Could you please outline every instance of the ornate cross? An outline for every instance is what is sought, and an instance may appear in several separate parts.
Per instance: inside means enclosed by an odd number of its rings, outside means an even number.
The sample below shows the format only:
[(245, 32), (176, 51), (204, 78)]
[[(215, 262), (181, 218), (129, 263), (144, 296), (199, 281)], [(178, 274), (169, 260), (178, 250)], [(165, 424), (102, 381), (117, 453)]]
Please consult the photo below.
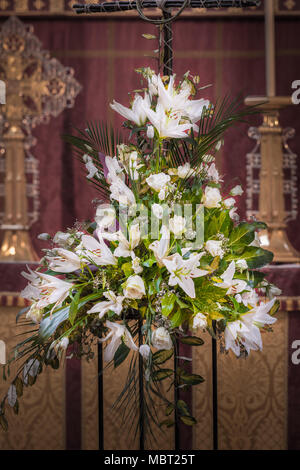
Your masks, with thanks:
[(1, 215), (2, 244), (0, 250), (0, 261), (35, 261), (37, 257), (33, 249), (29, 234), (29, 228), (39, 217), (39, 185), (38, 160), (31, 154), (30, 149), (35, 143), (31, 131), (37, 124), (48, 121), (51, 116), (57, 116), (67, 107), (72, 107), (75, 99), (81, 88), (79, 83), (75, 80), (73, 70), (62, 65), (46, 51), (42, 50), (40, 41), (33, 34), (32, 28), (24, 24), (17, 17), (10, 17), (3, 25), (0, 31), (0, 79), (6, 84), (6, 103), (0, 107), (0, 172), (2, 179), (0, 186), (0, 196), (3, 201), (4, 209)]

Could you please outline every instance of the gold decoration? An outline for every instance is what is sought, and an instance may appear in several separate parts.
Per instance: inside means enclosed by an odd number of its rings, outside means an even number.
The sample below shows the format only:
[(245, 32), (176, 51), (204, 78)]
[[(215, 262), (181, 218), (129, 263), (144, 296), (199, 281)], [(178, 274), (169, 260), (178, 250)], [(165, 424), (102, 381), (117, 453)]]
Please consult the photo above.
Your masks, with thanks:
[(257, 129), (255, 129), (260, 147), (260, 155), (261, 159), (260, 168), (259, 193), (259, 204), (258, 219), (265, 221), (268, 226), (268, 231), (264, 231), (260, 233), (260, 240), (263, 247), (273, 252), (275, 262), (300, 262), (300, 255), (292, 246), (287, 238), (286, 229), (286, 214), (284, 198), (283, 152), (283, 130), (280, 125), (279, 120), (279, 111), (291, 103), (291, 98), (287, 97), (278, 97), (268, 98), (250, 97), (245, 100), (246, 105), (260, 105), (263, 115), (263, 124)]
[[(2, 161), (0, 172), (4, 173), (4, 185), (0, 186), (0, 193), (5, 199), (5, 207), (2, 219), (3, 240), (0, 251), (0, 261), (36, 261), (37, 257), (32, 247), (29, 235), (29, 228), (38, 218), (38, 162), (29, 151), (35, 142), (31, 134), (32, 127), (42, 122), (48, 122), (50, 116), (57, 116), (66, 108), (73, 106), (75, 98), (80, 90), (80, 86), (73, 76), (73, 69), (62, 66), (56, 58), (50, 58), (49, 53), (41, 49), (41, 43), (32, 33), (32, 29), (25, 25), (15, 17), (11, 17), (3, 24), (0, 34), (0, 79), (6, 83), (6, 104), (1, 107), (0, 122), (0, 157)], [(30, 174), (31, 184), (27, 184), (27, 178)]]

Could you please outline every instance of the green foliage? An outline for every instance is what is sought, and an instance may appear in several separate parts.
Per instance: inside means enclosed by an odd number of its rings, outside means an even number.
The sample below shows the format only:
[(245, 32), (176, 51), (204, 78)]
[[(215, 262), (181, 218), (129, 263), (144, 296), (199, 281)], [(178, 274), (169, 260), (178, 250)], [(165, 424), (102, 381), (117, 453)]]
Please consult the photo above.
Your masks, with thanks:
[(173, 353), (173, 349), (169, 349), (171, 350), (160, 350), (154, 353), (152, 357), (152, 360), (153, 364), (158, 365), (160, 365), (164, 363), (170, 359), (172, 357)]

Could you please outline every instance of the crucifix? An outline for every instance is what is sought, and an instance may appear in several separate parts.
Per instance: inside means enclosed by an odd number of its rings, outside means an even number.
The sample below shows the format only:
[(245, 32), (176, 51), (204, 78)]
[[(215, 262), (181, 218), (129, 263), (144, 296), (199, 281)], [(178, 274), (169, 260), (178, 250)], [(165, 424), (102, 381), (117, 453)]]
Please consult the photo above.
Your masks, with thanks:
[[(73, 7), (77, 14), (104, 13), (109, 13), (132, 10), (137, 10), (140, 17), (145, 21), (161, 27), (161, 35), (159, 43), (163, 42), (163, 56), (162, 63), (164, 75), (173, 75), (172, 23), (183, 11), (186, 7), (191, 8), (233, 8), (256, 7), (261, 3), (255, 0), (151, 0), (130, 0), (128, 1), (117, 1), (105, 2), (97, 4), (74, 4)], [(214, 450), (218, 450), (218, 404), (217, 381), (217, 347), (216, 340), (212, 338), (212, 388), (213, 392), (212, 396), (213, 410), (213, 446)], [(103, 449), (103, 386), (102, 363), (102, 346), (99, 342), (98, 347), (98, 378), (99, 436), (99, 449)], [(140, 357), (139, 386), (139, 410), (141, 417), (143, 414), (143, 369), (142, 360)], [(154, 9), (158, 7), (162, 10), (162, 18), (150, 19), (144, 14), (143, 9)], [(175, 423), (175, 449), (180, 450), (180, 431), (179, 426)], [(140, 450), (144, 450), (145, 437), (142, 424), (140, 428), (139, 444)], [(177, 402), (179, 398), (178, 388), (174, 385), (174, 401)], [(174, 354), (174, 364), (175, 378), (178, 364), (177, 353)], [(176, 9), (176, 13), (172, 16), (172, 9)], [(175, 422), (177, 422), (175, 413)]]
[(73, 106), (75, 98), (81, 88), (79, 84), (74, 78), (72, 69), (65, 67), (55, 59), (50, 57), (48, 52), (41, 49), (41, 44), (37, 37), (32, 34), (32, 29), (15, 17), (10, 17), (3, 25), (0, 31), (0, 78), (6, 86), (6, 102), (0, 106), (0, 172), (2, 179), (0, 186), (0, 196), (3, 200), (4, 211), (0, 214), (1, 218), (2, 243), (0, 250), (0, 262), (33, 262), (39, 259), (33, 249), (29, 233), (30, 226), (38, 219), (39, 193), (38, 188), (39, 184), (38, 161), (30, 152), (30, 148), (35, 144), (35, 140), (31, 133), (33, 127), (40, 123), (49, 121), (50, 116), (57, 116), (64, 108)]

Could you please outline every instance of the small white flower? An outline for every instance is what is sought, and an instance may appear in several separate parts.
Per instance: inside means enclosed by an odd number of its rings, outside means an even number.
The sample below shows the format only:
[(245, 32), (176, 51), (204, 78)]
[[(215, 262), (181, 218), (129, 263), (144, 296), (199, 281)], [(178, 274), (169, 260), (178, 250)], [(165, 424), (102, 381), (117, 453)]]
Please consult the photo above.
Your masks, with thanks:
[(141, 274), (139, 273), (143, 272), (143, 268), (140, 264), (140, 259), (139, 257), (135, 257), (132, 261), (132, 267), (134, 271), (135, 274)]
[(193, 329), (199, 329), (197, 328), (205, 329), (207, 326), (207, 318), (205, 314), (198, 312), (193, 319)]
[(174, 217), (170, 219), (169, 224), (170, 231), (174, 233), (175, 237), (181, 236), (184, 231), (186, 226), (186, 221), (184, 217), (177, 215), (174, 216)]
[(147, 128), (147, 136), (149, 139), (153, 139), (154, 137), (154, 127), (152, 125), (148, 125)]
[(128, 278), (126, 282), (123, 290), (124, 294), (124, 296), (130, 299), (140, 299), (145, 295), (146, 295), (144, 282), (142, 278), (137, 275), (133, 275)]
[(218, 170), (217, 169), (215, 163), (212, 163), (209, 168), (207, 172), (207, 175), (210, 180), (216, 182), (214, 183), (219, 183), (221, 181)]
[(141, 355), (144, 359), (147, 359), (149, 357), (151, 350), (149, 346), (150, 345), (144, 344), (139, 347), (139, 351)]
[(158, 197), (160, 201), (161, 201), (165, 200), (166, 194), (166, 193), (165, 189), (161, 189), (159, 192)]
[(235, 186), (231, 191), (230, 194), (233, 196), (239, 196), (243, 194), (244, 192), (241, 186), (239, 185)]
[(216, 208), (220, 207), (220, 203), (222, 199), (220, 192), (218, 188), (206, 187), (205, 192), (203, 196), (203, 202), (205, 207), (210, 208)]
[(161, 350), (168, 350), (172, 349), (173, 345), (171, 337), (168, 331), (163, 327), (158, 327), (152, 334), (152, 338), (151, 340), (152, 344), (156, 349)]
[(241, 259), (236, 261), (236, 266), (240, 271), (244, 271), (244, 270), (248, 269), (248, 265), (246, 261), (247, 260)]
[(46, 241), (52, 238), (50, 236), (48, 233), (42, 233), (40, 234), (36, 237), (40, 240)]
[(205, 249), (214, 257), (218, 256), (221, 258), (223, 258), (225, 252), (224, 251), (222, 247), (222, 241), (212, 240), (208, 240), (205, 244)]

